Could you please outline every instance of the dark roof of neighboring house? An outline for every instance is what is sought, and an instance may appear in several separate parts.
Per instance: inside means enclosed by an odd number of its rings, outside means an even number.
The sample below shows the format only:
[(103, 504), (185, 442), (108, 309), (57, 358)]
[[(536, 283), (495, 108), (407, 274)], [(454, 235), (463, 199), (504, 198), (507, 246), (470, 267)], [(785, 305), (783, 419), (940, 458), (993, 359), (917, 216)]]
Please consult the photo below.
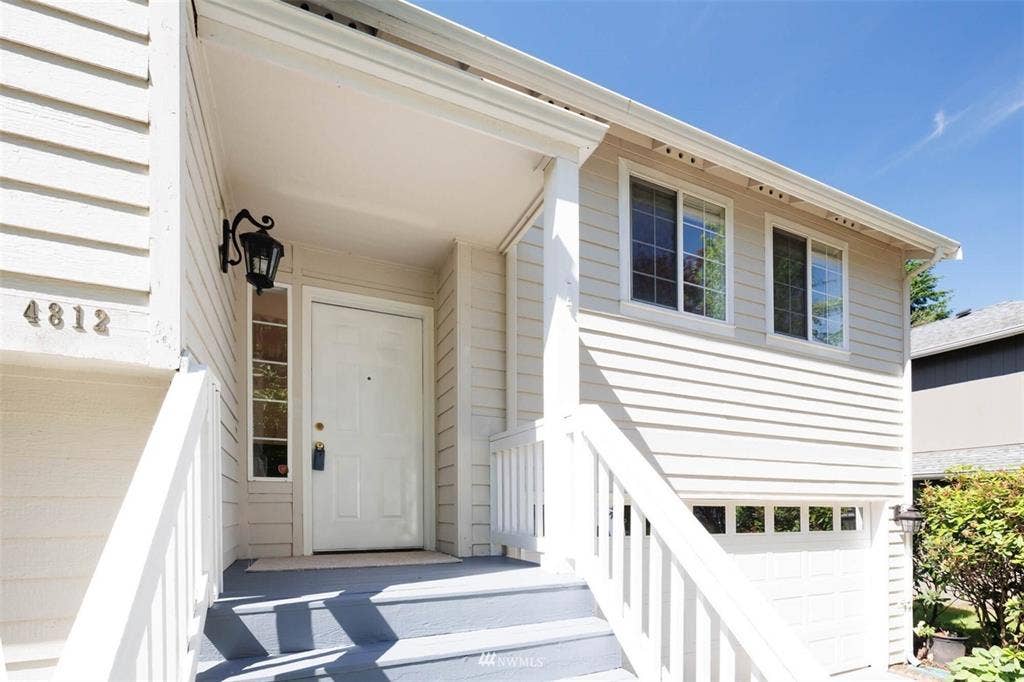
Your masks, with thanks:
[(1024, 332), (1024, 301), (1007, 301), (972, 311), (965, 315), (952, 317), (913, 328), (911, 332), (911, 356), (915, 358), (973, 345), (1002, 338)]
[(914, 453), (913, 459), (913, 479), (928, 479), (942, 477), (948, 468), (959, 465), (969, 465), (990, 471), (1015, 469), (1024, 465), (1024, 443), (1006, 445)]

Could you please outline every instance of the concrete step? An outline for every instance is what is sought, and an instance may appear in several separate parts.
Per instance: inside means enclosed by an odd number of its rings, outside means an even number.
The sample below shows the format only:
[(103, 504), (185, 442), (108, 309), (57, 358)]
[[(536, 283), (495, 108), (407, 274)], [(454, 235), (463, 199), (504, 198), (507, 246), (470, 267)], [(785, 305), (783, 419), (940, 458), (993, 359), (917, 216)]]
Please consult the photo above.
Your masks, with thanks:
[(626, 669), (620, 668), (577, 676), (566, 678), (560, 682), (631, 682), (637, 679), (635, 675)]
[(533, 569), (473, 576), (464, 575), (409, 583), (346, 582), (344, 589), (281, 598), (241, 597), (226, 593), (208, 612), (199, 661), (215, 661), (346, 647), (398, 640), (594, 616), (594, 600), (585, 583), (573, 577), (550, 575)]
[(294, 653), (217, 662), (202, 662), (197, 680), (201, 682), (254, 682), (264, 680), (449, 680), (460, 679), (555, 680), (619, 669), (621, 663), (620, 648), (607, 623), (602, 618), (587, 617), (435, 635)]

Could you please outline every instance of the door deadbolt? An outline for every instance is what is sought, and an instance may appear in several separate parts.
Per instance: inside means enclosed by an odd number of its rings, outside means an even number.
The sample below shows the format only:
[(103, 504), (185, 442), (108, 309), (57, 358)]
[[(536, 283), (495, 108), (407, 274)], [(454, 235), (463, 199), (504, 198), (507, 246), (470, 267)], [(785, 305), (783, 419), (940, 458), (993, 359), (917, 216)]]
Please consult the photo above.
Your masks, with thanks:
[(322, 422), (316, 422), (314, 426), (315, 430), (319, 431), (323, 431), (324, 429), (324, 423)]

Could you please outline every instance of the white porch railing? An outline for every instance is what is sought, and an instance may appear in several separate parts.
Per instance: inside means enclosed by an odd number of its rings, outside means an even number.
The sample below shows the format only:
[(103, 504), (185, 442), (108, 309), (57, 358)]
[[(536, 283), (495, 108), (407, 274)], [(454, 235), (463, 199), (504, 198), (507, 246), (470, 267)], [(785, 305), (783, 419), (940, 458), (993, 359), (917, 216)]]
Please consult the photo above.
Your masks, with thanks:
[(511, 546), (531, 551), (543, 551), (544, 529), (544, 445), (541, 437), (543, 422), (539, 420), (492, 437), (490, 445), (491, 469), (491, 521), (492, 543)]
[(215, 378), (204, 368), (183, 358), (181, 370), (173, 378), (60, 658), (54, 679), (62, 681), (98, 680), (193, 680), (196, 672), (196, 654), (208, 606), (219, 592), (221, 576), (220, 387)]
[[(585, 579), (640, 680), (658, 680), (820, 682), (828, 677), (811, 652), (683, 503), (671, 486), (598, 406), (581, 406), (566, 427), (573, 436), (573, 452), (546, 454), (573, 458), (567, 493), (572, 495), (571, 554), (576, 573)], [(509, 491), (523, 495), (521, 479), (511, 478), (517, 467), (496, 465), (495, 452), (533, 451), (542, 446), (540, 429), (533, 427), (496, 435), (492, 440), (492, 517), (497, 506), (499, 523), (510, 512)], [(498, 524), (493, 543), (521, 547), (521, 536)], [(641, 542), (631, 541), (643, 537), (648, 522), (650, 535)], [(630, 535), (625, 534), (628, 504)]]

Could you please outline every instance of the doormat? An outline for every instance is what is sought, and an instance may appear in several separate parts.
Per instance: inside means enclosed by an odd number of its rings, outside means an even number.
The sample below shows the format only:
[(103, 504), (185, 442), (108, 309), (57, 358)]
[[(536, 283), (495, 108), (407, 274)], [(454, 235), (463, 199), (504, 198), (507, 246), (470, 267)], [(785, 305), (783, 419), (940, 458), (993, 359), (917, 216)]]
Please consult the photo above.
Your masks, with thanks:
[(410, 551), (364, 552), (336, 554), (321, 554), (306, 556), (258, 559), (245, 570), (248, 572), (255, 572), (355, 568), (441, 564), (462, 562), (460, 558), (433, 551), (414, 550)]

